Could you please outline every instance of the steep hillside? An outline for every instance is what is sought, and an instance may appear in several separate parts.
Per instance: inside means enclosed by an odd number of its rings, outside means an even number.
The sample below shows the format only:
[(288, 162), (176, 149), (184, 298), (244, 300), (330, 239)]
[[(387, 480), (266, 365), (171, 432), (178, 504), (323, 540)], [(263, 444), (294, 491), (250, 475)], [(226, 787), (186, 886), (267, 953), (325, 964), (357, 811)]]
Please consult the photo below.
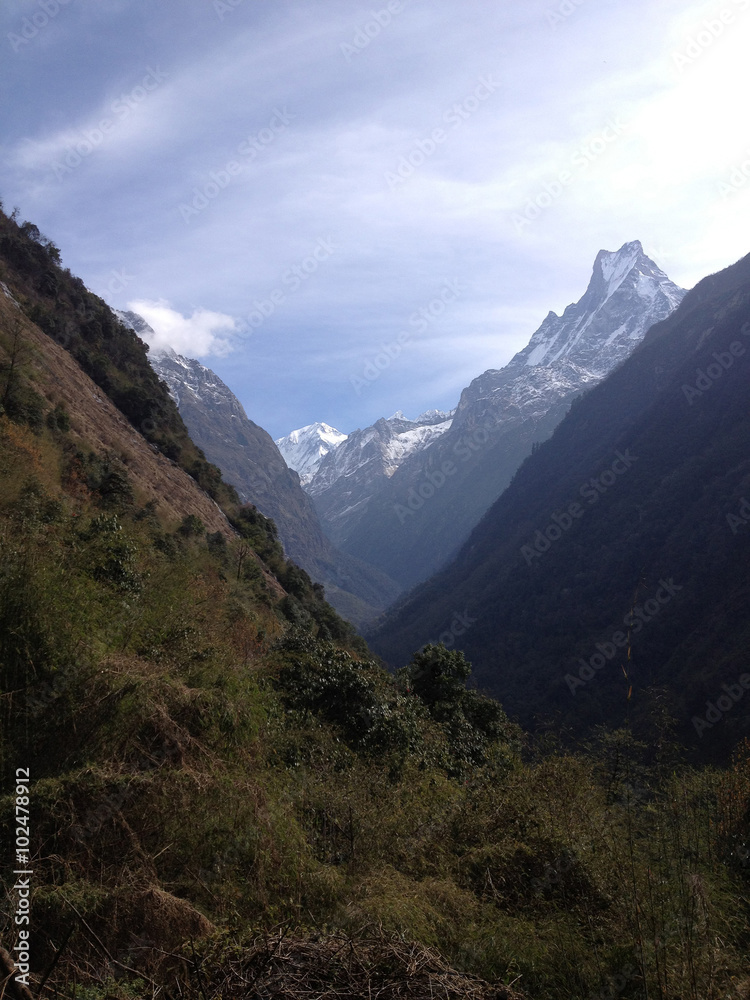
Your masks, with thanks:
[(83, 370), (112, 401), (138, 431), (168, 458), (177, 462), (214, 499), (222, 503), (236, 502), (236, 495), (222, 483), (219, 470), (209, 464), (193, 443), (165, 386), (161, 384), (148, 362), (144, 344), (133, 331), (122, 324), (104, 301), (89, 291), (82, 281), (61, 266), (59, 249), (40, 233), (38, 227), (30, 222), (19, 223), (14, 216), (7, 216), (0, 206), (0, 260), (5, 281), (11, 285), (25, 315), (47, 335), (71, 354)]
[[(248, 418), (239, 400), (215, 373), (198, 362), (167, 351), (151, 358), (153, 368), (169, 387), (192, 439), (233, 485), (244, 502), (250, 502), (275, 523), (287, 555), (325, 587), (328, 598), (344, 617), (361, 627), (371, 622), (396, 598), (401, 589), (382, 573), (337, 550), (324, 533), (312, 501), (302, 488), (297, 473), (289, 469), (269, 434)], [(120, 314), (131, 324), (144, 321), (132, 313)]]
[(27, 319), (9, 292), (0, 290), (0, 319), (4, 330), (18, 332), (23, 339), (26, 366), (33, 369), (35, 387), (47, 403), (67, 414), (70, 424), (68, 441), (79, 450), (109, 456), (113, 466), (123, 468), (137, 493), (147, 502), (153, 502), (166, 521), (178, 521), (190, 514), (198, 515), (209, 531), (220, 531), (228, 537), (236, 535), (224, 513), (187, 473), (147, 442), (99, 387), (89, 378), (66, 350), (48, 337)]
[(242, 504), (235, 488), (223, 481), (219, 470), (192, 441), (165, 384), (160, 381), (149, 364), (146, 344), (77, 278), (61, 266), (59, 250), (32, 224), (7, 215), (0, 209), (0, 307), (3, 311), (4, 390), (0, 402), (6, 415), (40, 432), (46, 419), (54, 428), (58, 413), (66, 429), (63, 474), (83, 490), (124, 489), (124, 495), (142, 501), (149, 517), (156, 513), (162, 523), (174, 527), (175, 518), (198, 531), (231, 539), (253, 540), (246, 553), (278, 598), (288, 591), (287, 604), (302, 600), (333, 628), (333, 633), (355, 641), (352, 627), (337, 618), (303, 570), (284, 556), (274, 524), (250, 505)]
[[(481, 685), (492, 691), (522, 723), (585, 731), (602, 722), (618, 724), (628, 717), (642, 724), (660, 690), (685, 742), (697, 753), (724, 756), (749, 729), (747, 712), (734, 704), (742, 698), (750, 615), (748, 580), (750, 482), (748, 384), (750, 361), (750, 257), (698, 284), (669, 319), (653, 327), (631, 358), (574, 406), (555, 434), (530, 457), (445, 571), (415, 591), (380, 629), (373, 646), (397, 667), (412, 649), (443, 635), (470, 657)], [(451, 623), (458, 611), (470, 623), (451, 633)]]
[(651, 325), (667, 317), (685, 295), (648, 257), (637, 240), (613, 252), (599, 251), (586, 293), (560, 316), (550, 313), (528, 343), (503, 369), (484, 372), (463, 391), (454, 417), (446, 433), (428, 447), (404, 461), (390, 478), (383, 480), (358, 509), (358, 515), (343, 533), (324, 508), (326, 494), (316, 495), (317, 475), (310, 486), (327, 529), (345, 551), (382, 569), (405, 587), (415, 585), (442, 567), (452, 557), (485, 512), (507, 486), (518, 467), (540, 441), (546, 440), (567, 412), (573, 400), (601, 380), (631, 353)]

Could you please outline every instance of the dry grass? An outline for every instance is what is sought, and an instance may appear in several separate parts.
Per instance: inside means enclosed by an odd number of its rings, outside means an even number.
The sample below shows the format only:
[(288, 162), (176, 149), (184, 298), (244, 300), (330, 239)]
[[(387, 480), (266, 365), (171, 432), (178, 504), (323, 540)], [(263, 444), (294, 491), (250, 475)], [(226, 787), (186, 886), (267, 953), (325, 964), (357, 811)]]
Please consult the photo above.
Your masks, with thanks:
[[(210, 532), (220, 531), (229, 539), (235, 539), (235, 533), (217, 504), (176, 464), (154, 450), (95, 383), (84, 373), (70, 354), (25, 317), (21, 317), (25, 339), (31, 354), (35, 389), (45, 397), (50, 404), (62, 402), (73, 416), (68, 440), (88, 450), (100, 453), (129, 454), (128, 473), (139, 498), (158, 501), (160, 516), (168, 523), (179, 523), (186, 514), (198, 515)], [(0, 327), (9, 330), (20, 314), (4, 295), (0, 295)], [(273, 592), (282, 595), (278, 582), (269, 577), (267, 581)]]
[(358, 939), (337, 934), (303, 938), (278, 933), (256, 939), (249, 948), (224, 959), (224, 965), (208, 978), (206, 995), (213, 1000), (263, 997), (290, 1000), (325, 1000), (348, 997), (377, 998), (381, 1000), (460, 998), (467, 1000), (523, 1000), (522, 994), (502, 984), (492, 984), (452, 969), (436, 951), (382, 932)]

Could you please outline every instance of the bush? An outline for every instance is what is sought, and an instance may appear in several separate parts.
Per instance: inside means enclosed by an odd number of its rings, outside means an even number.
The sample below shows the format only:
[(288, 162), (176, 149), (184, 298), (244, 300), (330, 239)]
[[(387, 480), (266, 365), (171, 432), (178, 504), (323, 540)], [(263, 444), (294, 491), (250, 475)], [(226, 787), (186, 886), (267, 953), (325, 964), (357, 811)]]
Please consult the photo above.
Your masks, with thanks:
[(177, 530), (179, 534), (186, 538), (204, 535), (206, 530), (203, 521), (195, 515), (189, 514), (184, 517)]

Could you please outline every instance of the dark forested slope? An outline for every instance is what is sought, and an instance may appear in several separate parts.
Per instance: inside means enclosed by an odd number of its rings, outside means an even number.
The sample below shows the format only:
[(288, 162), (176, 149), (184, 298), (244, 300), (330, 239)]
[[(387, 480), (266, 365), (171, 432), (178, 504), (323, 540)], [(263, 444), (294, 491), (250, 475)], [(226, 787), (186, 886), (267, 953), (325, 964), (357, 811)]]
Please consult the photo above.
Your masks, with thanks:
[(372, 644), (395, 667), (423, 643), (441, 637), (467, 652), (479, 681), (527, 725), (554, 722), (580, 731), (603, 721), (614, 723), (643, 716), (661, 688), (685, 738), (702, 751), (725, 753), (739, 735), (748, 732), (750, 698), (739, 680), (747, 671), (746, 651), (750, 630), (750, 504), (750, 257), (700, 283), (670, 318), (652, 328), (641, 347), (605, 381), (576, 403), (553, 437), (523, 464), (510, 487), (485, 516), (452, 565), (410, 595), (385, 621)]

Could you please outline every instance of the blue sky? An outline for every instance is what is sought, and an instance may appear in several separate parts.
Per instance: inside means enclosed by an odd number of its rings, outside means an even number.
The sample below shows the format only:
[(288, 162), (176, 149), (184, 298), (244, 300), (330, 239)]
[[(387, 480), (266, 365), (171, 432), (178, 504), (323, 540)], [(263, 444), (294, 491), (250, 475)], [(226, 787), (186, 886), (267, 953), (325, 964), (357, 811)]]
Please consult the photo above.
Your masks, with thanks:
[(750, 133), (744, 108), (750, 87), (750, 0), (696, 3), (661, 0), (461, 0), (305, 0), (5, 0), (0, 15), (0, 196), (62, 247), (64, 263), (113, 306), (142, 311), (165, 342), (213, 367), (241, 399), (250, 417), (277, 436), (318, 419), (348, 431), (400, 409), (408, 414), (455, 405), (462, 387), (488, 367), (501, 367), (523, 346), (551, 308), (558, 312), (584, 292), (596, 253), (637, 238), (674, 280), (686, 287), (749, 252)]

